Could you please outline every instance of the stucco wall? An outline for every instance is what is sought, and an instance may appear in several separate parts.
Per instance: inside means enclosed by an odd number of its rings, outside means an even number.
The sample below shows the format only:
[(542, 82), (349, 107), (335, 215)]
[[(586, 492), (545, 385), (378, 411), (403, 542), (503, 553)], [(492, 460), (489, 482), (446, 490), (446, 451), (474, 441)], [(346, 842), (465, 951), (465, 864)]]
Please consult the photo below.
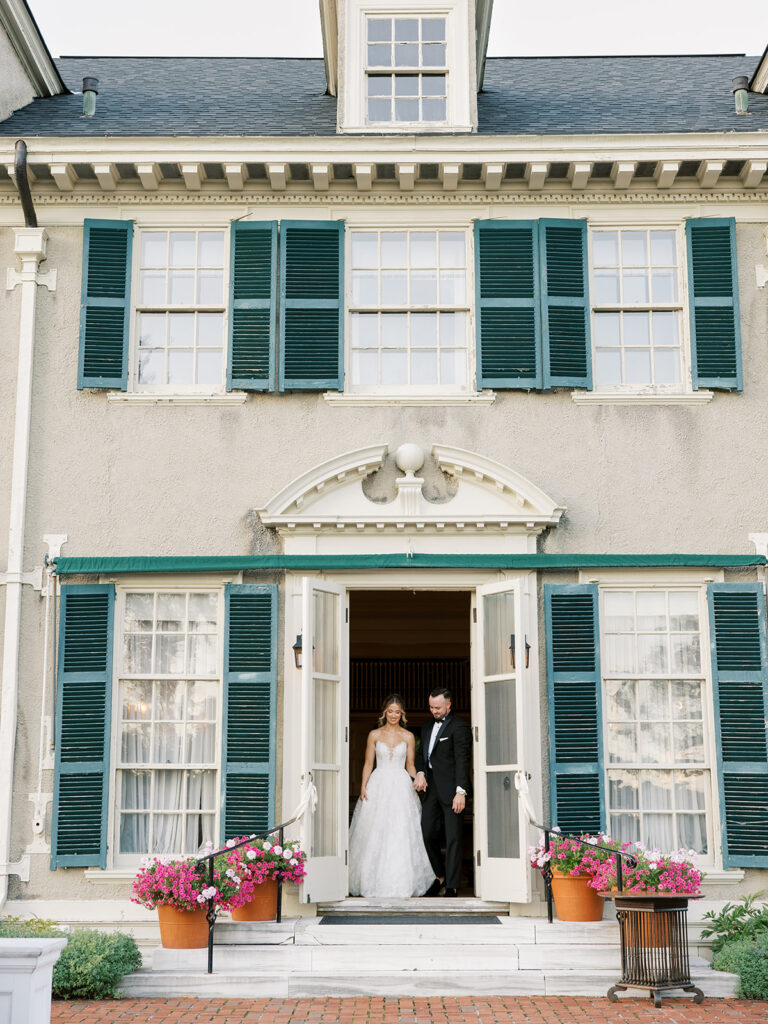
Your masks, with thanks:
[[(742, 394), (718, 394), (704, 406), (629, 405), (579, 406), (568, 391), (552, 393), (499, 392), (493, 406), (367, 407), (330, 406), (319, 394), (251, 395), (243, 405), (222, 406), (109, 403), (105, 391), (76, 391), (83, 215), (115, 216), (115, 210), (58, 209), (50, 219), (47, 267), (58, 270), (58, 290), (39, 289), (27, 520), (25, 570), (42, 563), (44, 533), (67, 533), (66, 555), (239, 555), (276, 550), (275, 540), (250, 514), (297, 475), (339, 453), (372, 443), (443, 443), (474, 451), (518, 470), (568, 510), (559, 526), (542, 539), (541, 549), (552, 552), (643, 552), (750, 553), (749, 533), (768, 530), (768, 503), (765, 484), (768, 454), (768, 289), (756, 288), (754, 264), (765, 261), (765, 219), (741, 220), (737, 228), (745, 388)], [(36, 788), (42, 663), (41, 596), (25, 587), (14, 802), (13, 859), (32, 841), (30, 793)], [(125, 897), (126, 886), (93, 886), (77, 869), (50, 875), (47, 855), (33, 855), (30, 885), (12, 881), (12, 896), (101, 899)], [(19, 293), (0, 292), (0, 335), (3, 339), (5, 372), (0, 379), (0, 419), (11, 431)], [(0, 227), (0, 269), (14, 265), (12, 230)], [(6, 494), (10, 470), (9, 445), (0, 446), (0, 481)], [(7, 503), (0, 502), (0, 550), (7, 547)], [(371, 491), (393, 484), (389, 468)], [(264, 218), (282, 215), (280, 209), (263, 209)], [(43, 789), (52, 788), (52, 774), (46, 771)], [(344, 217), (344, 207), (334, 206), (332, 216)], [(744, 885), (758, 884), (749, 872)]]
[(35, 93), (31, 83), (16, 53), (10, 43), (4, 30), (0, 26), (0, 67), (2, 71), (0, 78), (0, 120), (7, 118), (12, 112), (29, 103), (34, 98)]

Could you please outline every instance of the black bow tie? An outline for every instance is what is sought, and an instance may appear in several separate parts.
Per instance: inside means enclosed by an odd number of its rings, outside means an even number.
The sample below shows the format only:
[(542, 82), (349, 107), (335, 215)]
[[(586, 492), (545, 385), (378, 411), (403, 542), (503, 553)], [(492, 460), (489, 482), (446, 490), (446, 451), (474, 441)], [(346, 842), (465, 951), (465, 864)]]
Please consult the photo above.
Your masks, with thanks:
[(437, 724), (441, 724), (445, 722), (447, 718), (447, 716), (435, 720)]

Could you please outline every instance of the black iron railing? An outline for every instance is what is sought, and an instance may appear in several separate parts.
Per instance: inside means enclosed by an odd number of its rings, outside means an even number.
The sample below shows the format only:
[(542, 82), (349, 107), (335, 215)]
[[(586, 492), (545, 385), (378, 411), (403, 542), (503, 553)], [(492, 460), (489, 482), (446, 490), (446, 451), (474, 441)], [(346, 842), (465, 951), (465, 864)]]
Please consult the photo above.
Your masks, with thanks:
[[(214, 881), (214, 858), (228, 853), (255, 840), (262, 839), (277, 835), (279, 844), (282, 848), (284, 841), (284, 829), (298, 820), (298, 815), (287, 821), (262, 832), (252, 834), (237, 843), (225, 846), (204, 856), (197, 859), (196, 865), (207, 863), (206, 875), (208, 887), (213, 887)], [(211, 974), (213, 970), (213, 956), (214, 930), (218, 913), (215, 900), (212, 896), (207, 901), (206, 917), (208, 922), (208, 959), (207, 973)], [(278, 877), (277, 907), (276, 922), (281, 922), (282, 902), (282, 880)]]
[[(591, 849), (599, 849), (617, 855), (617, 885), (619, 893), (623, 891), (623, 881), (622, 860), (626, 860), (629, 867), (637, 867), (637, 860), (633, 855), (587, 840), (583, 840), (579, 837), (563, 833), (551, 827), (546, 827), (530, 820), (531, 826), (538, 829), (544, 833), (544, 852), (550, 854), (550, 835), (554, 834), (559, 837), (571, 840)], [(547, 904), (548, 922), (553, 923), (552, 871), (549, 857), (542, 871), (545, 885), (545, 893)]]

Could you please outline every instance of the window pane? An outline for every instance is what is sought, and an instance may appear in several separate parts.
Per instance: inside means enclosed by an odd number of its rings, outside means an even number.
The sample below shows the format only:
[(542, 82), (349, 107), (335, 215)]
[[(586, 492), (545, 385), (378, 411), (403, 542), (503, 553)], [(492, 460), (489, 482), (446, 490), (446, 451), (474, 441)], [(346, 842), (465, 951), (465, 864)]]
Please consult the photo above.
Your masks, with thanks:
[(624, 344), (628, 346), (646, 346), (650, 344), (650, 329), (649, 314), (645, 312), (628, 312), (623, 314), (624, 336)]
[(446, 75), (425, 75), (421, 76), (421, 95), (424, 97), (445, 97), (446, 93)]
[(635, 684), (634, 680), (620, 681), (611, 681), (606, 682), (607, 706), (606, 710), (609, 721), (633, 720), (636, 716), (635, 693)]
[(145, 635), (125, 634), (123, 642), (123, 660), (125, 672), (133, 674), (148, 674), (151, 669), (152, 635)]
[(621, 673), (627, 673), (636, 671), (635, 647), (635, 638), (631, 635), (616, 635), (608, 634), (605, 638), (605, 661), (606, 671)]
[(464, 268), (466, 264), (465, 245), (465, 235), (460, 232), (439, 232), (439, 247), (440, 267), (445, 268)]
[(674, 680), (672, 684), (672, 713), (675, 720), (696, 719), (702, 719), (701, 683), (697, 681)]
[(595, 370), (597, 387), (608, 387), (617, 385), (622, 382), (621, 359), (621, 352), (617, 350), (599, 349), (596, 353), (596, 363)]
[(675, 270), (654, 270), (652, 273), (652, 298), (655, 303), (671, 303), (677, 300), (677, 275)]
[(174, 267), (195, 267), (195, 244), (196, 240), (195, 233), (191, 232), (170, 232), (169, 257), (169, 266)]
[(372, 351), (356, 351), (352, 353), (351, 368), (352, 380), (353, 384), (364, 386), (378, 384), (378, 350)]
[(185, 654), (185, 640), (183, 636), (157, 634), (155, 644), (154, 670), (160, 673), (178, 675), (184, 672)]
[(667, 681), (653, 680), (645, 680), (638, 683), (638, 717), (642, 720), (669, 720), (669, 687)]
[(467, 363), (466, 350), (440, 350), (440, 384), (463, 386), (467, 383)]
[(422, 99), (422, 120), (431, 122), (442, 121), (446, 120), (446, 101), (443, 99)]
[(198, 280), (198, 295), (197, 300), (200, 305), (214, 306), (222, 304), (223, 284), (223, 273), (220, 271), (200, 271), (197, 276)]
[(152, 702), (152, 682), (143, 680), (128, 680), (122, 682), (120, 687), (121, 699), (121, 720), (126, 721), (146, 722), (151, 720)]
[(466, 343), (467, 324), (466, 326), (467, 313), (461, 312), (455, 313), (439, 313), (440, 347), (464, 347)]
[(165, 267), (167, 256), (167, 234), (164, 232), (143, 232), (141, 236), (141, 267)]
[(407, 234), (403, 232), (382, 232), (381, 237), (381, 267), (386, 268), (403, 268), (407, 266)]
[(596, 347), (618, 347), (621, 343), (621, 313), (599, 313), (594, 315), (594, 336)]
[(139, 357), (139, 371), (138, 378), (140, 384), (149, 385), (156, 385), (164, 383), (164, 352), (161, 350), (145, 350), (140, 352)]
[(634, 724), (618, 724), (610, 723), (608, 727), (607, 737), (608, 759), (611, 763), (633, 762), (637, 760), (637, 749), (636, 730)]
[(437, 360), (437, 352), (416, 350), (411, 352), (411, 383), (415, 385), (433, 385), (438, 383)]
[(395, 102), (395, 121), (415, 121), (419, 120), (419, 103), (418, 99), (397, 99)]
[(641, 349), (627, 349), (625, 352), (625, 360), (626, 382), (633, 384), (642, 385), (651, 384), (650, 351)]
[(391, 46), (388, 44), (374, 44), (368, 46), (368, 65), (371, 67), (386, 67), (391, 66)]
[(650, 231), (650, 240), (651, 265), (657, 267), (675, 267), (677, 262), (676, 253), (676, 236), (674, 231)]
[(406, 348), (408, 344), (408, 319), (407, 314), (383, 314), (381, 318), (381, 346), (389, 348)]
[(410, 236), (410, 267), (433, 268), (437, 266), (436, 232), (412, 232)]
[(376, 305), (378, 301), (378, 274), (374, 271), (353, 271), (352, 278), (352, 299), (353, 305), (357, 306)]
[(446, 63), (446, 48), (445, 44), (428, 43), (422, 45), (422, 65), (426, 67), (445, 67)]
[(625, 270), (622, 274), (623, 292), (623, 302), (627, 304), (640, 303), (648, 303), (649, 299), (648, 279), (648, 275), (646, 271), (629, 271)]
[(214, 674), (217, 667), (217, 644), (215, 635), (198, 635), (189, 638), (189, 672), (193, 675), (199, 675)]
[(413, 346), (421, 348), (433, 348), (437, 346), (437, 314), (433, 313), (413, 313), (410, 318), (411, 336), (411, 342)]
[(144, 313), (139, 315), (139, 345), (145, 347), (163, 347), (166, 342), (166, 318), (165, 314), (148, 314)]
[(408, 283), (407, 276), (405, 271), (386, 270), (381, 272), (381, 304), (387, 306), (404, 306), (408, 304)]
[(640, 773), (641, 803), (644, 809), (651, 810), (672, 809), (673, 805), (672, 782), (672, 773), (659, 771), (644, 771)]
[(188, 613), (189, 632), (215, 632), (218, 618), (218, 596), (213, 593), (204, 593), (196, 594), (189, 594)]
[(187, 708), (187, 720), (198, 721), (202, 720), (209, 721), (215, 721), (217, 716), (217, 705), (218, 683), (214, 681), (196, 681), (188, 683)]
[(222, 356), (221, 351), (199, 351), (197, 357), (197, 384), (210, 390), (214, 390), (222, 384)]
[(680, 382), (680, 354), (675, 350), (660, 350), (656, 349), (653, 356), (654, 364), (654, 379), (656, 384), (674, 384)]
[(666, 594), (662, 592), (640, 592), (636, 596), (637, 629), (645, 631), (665, 631), (667, 627), (666, 600)]
[(621, 236), (622, 263), (624, 267), (644, 267), (648, 265), (647, 239), (645, 231), (622, 231)]
[(441, 270), (440, 275), (440, 301), (441, 305), (463, 305), (466, 301), (466, 276), (464, 271)]
[(422, 41), (438, 41), (445, 40), (446, 36), (446, 22), (444, 18), (423, 18), (421, 24), (421, 35)]
[(145, 814), (120, 814), (120, 823), (119, 850), (120, 854), (148, 854), (148, 836), (149, 816)]
[(388, 18), (384, 19), (380, 18), (368, 18), (367, 24), (368, 30), (368, 40), (372, 42), (383, 41), (389, 41), (392, 37), (392, 21)]
[(637, 772), (627, 771), (614, 771), (608, 772), (608, 781), (609, 789), (608, 794), (610, 808), (618, 810), (637, 809), (639, 805), (638, 777)]
[(604, 599), (605, 627), (607, 631), (633, 630), (635, 626), (634, 609), (634, 597), (632, 593), (622, 592), (605, 592)]
[(198, 345), (206, 347), (222, 347), (223, 343), (223, 314), (219, 313), (201, 313), (197, 315), (197, 339)]
[(709, 773), (705, 773), (701, 771), (678, 771), (674, 773), (675, 783), (675, 800), (677, 808), (683, 810), (704, 810), (706, 806), (706, 785)]
[(198, 238), (198, 265), (205, 267), (222, 267), (224, 262), (224, 234), (221, 232), (200, 232)]
[(419, 93), (419, 75), (396, 75), (394, 81), (396, 97), (418, 97)]
[(672, 636), (671, 641), (672, 671), (686, 674), (699, 672), (701, 664), (700, 641), (698, 634), (689, 636)]
[(665, 637), (639, 634), (637, 637), (638, 673), (650, 673), (655, 674), (668, 672), (667, 642)]
[(154, 619), (154, 594), (128, 593), (126, 597), (126, 607), (124, 625), (126, 631), (151, 631)]
[(639, 730), (639, 761), (651, 764), (668, 764), (671, 759), (671, 741), (670, 728), (667, 723), (641, 722)]
[(419, 48), (418, 44), (401, 43), (396, 43), (395, 48), (395, 66), (400, 67), (419, 67)]
[(390, 121), (392, 117), (390, 100), (368, 100), (368, 119), (373, 122), (384, 121)]
[(620, 300), (618, 271), (604, 270), (606, 271), (596, 271), (594, 275), (594, 288), (593, 303), (598, 306), (605, 304), (609, 305), (618, 304)]
[[(368, 93), (369, 97), (388, 97), (392, 95), (393, 76), (389, 75), (369, 75), (367, 80), (368, 82)], [(387, 117), (390, 108), (388, 102), (383, 108), (387, 113)]]
[(618, 233), (614, 231), (599, 231), (592, 234), (592, 242), (593, 264), (596, 267), (615, 267), (619, 266), (618, 251)]
[(352, 232), (352, 268), (376, 269), (378, 265), (378, 235), (374, 232)]
[(378, 328), (379, 318), (378, 314), (364, 314), (354, 313), (351, 319), (352, 337), (351, 342), (353, 347), (358, 348), (376, 348), (378, 345)]
[(149, 771), (122, 770), (120, 784), (121, 802), (120, 807), (127, 810), (146, 810), (150, 808), (151, 776)]
[(678, 314), (675, 312), (668, 312), (660, 311), (651, 313), (654, 345), (659, 346), (679, 346), (678, 323)]
[(413, 18), (395, 18), (395, 40), (399, 42), (404, 41), (417, 41), (419, 37), (419, 19)]
[(686, 814), (678, 816), (678, 845), (683, 848), (695, 850), (699, 855), (706, 855), (708, 851), (706, 819), (705, 814)]
[(186, 596), (182, 594), (157, 594), (157, 630), (162, 631), (182, 631), (184, 626), (186, 603)]
[(193, 305), (195, 300), (195, 276), (194, 272), (184, 271), (171, 271), (169, 274), (169, 303), (173, 305)]
[(489, 858), (516, 858), (520, 856), (519, 819), (519, 803), (512, 775), (504, 772), (488, 772), (486, 776), (487, 796), (487, 846)]
[(195, 314), (170, 314), (168, 318), (169, 324), (169, 329), (168, 342), (170, 346), (177, 346), (190, 347), (194, 346)]
[(216, 757), (215, 750), (215, 726), (211, 724), (201, 724), (191, 723), (186, 726), (185, 757), (187, 763), (213, 763)]
[(415, 306), (424, 305), (429, 305), (433, 306), (437, 304), (437, 276), (435, 271), (418, 270), (411, 272), (410, 278), (411, 294), (411, 304)]
[(404, 385), (408, 383), (407, 374), (407, 353), (395, 350), (391, 351), (384, 350), (381, 354), (381, 380), (382, 384)]
[(142, 271), (140, 274), (140, 305), (145, 306), (159, 306), (165, 304), (166, 292), (166, 276), (164, 271)]
[(151, 735), (150, 726), (130, 723), (124, 723), (121, 728), (121, 762), (125, 764), (147, 764), (150, 759), (150, 741)]
[(699, 722), (686, 722), (684, 723), (675, 723), (674, 728), (675, 758), (676, 762), (688, 762), (701, 763), (705, 762), (704, 746), (703, 723)]

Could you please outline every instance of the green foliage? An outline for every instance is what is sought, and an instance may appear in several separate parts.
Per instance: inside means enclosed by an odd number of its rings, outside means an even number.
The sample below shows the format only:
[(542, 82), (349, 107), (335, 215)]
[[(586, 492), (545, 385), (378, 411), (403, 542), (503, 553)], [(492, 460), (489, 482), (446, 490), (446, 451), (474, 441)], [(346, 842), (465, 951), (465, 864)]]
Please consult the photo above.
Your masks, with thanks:
[(54, 920), (34, 918), (26, 919), (10, 916), (0, 920), (0, 938), (55, 938), (60, 937), (65, 933), (56, 928)]
[(114, 997), (123, 975), (137, 970), (141, 965), (141, 957), (133, 937), (120, 933), (109, 933), (80, 929), (72, 932), (68, 943), (54, 967), (53, 976), (53, 997), (60, 999), (101, 999)]
[(714, 952), (718, 952), (728, 942), (738, 939), (757, 939), (768, 938), (768, 904), (757, 902), (764, 893), (760, 892), (754, 894), (742, 896), (738, 903), (727, 903), (720, 912), (710, 911), (702, 916), (712, 924), (702, 929), (701, 935), (705, 938), (715, 936), (711, 945)]
[(738, 975), (740, 980), (738, 993), (741, 998), (767, 1000), (768, 996), (768, 934), (760, 940), (746, 938), (727, 941), (713, 957), (713, 968)]

